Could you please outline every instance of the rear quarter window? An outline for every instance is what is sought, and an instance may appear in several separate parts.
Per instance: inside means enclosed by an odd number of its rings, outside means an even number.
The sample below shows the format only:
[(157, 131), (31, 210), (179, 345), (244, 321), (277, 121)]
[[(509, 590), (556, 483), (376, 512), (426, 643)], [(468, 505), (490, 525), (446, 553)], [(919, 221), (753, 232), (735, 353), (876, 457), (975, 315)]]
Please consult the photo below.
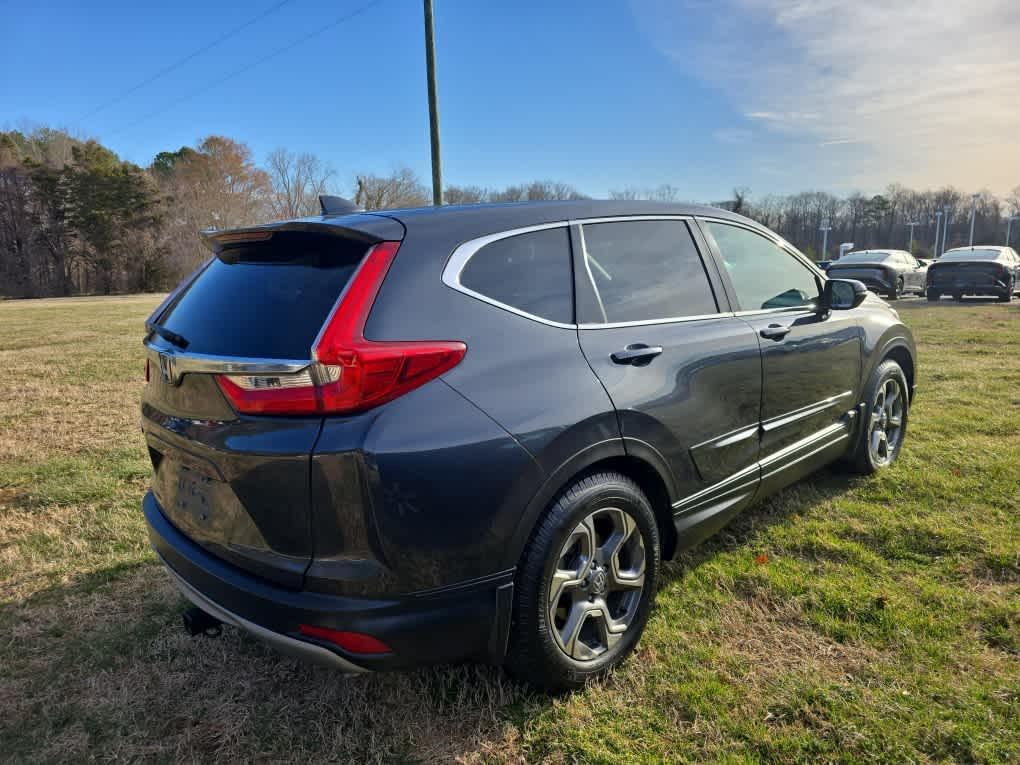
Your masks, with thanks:
[(557, 227), (510, 236), (485, 245), (474, 254), (461, 271), (459, 280), (462, 287), (511, 308), (541, 318), (561, 323), (573, 323), (573, 292), (569, 235), (566, 227)]

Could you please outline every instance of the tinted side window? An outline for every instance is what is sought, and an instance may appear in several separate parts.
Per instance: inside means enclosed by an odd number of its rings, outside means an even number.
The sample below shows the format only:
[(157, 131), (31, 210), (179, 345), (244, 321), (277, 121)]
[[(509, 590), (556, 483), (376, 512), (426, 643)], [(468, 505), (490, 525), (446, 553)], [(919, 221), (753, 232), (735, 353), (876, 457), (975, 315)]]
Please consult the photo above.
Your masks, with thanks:
[(768, 239), (749, 230), (730, 225), (706, 221), (702, 225), (707, 237), (714, 239), (735, 291), (742, 310), (756, 310), (807, 305), (818, 299), (820, 290), (816, 276), (792, 255)]
[(627, 221), (629, 222), (588, 224), (583, 226), (583, 238), (587, 262), (604, 315), (600, 317), (584, 317), (584, 321), (629, 322), (717, 313), (718, 309), (704, 266), (686, 223), (682, 221)]
[(536, 316), (563, 323), (573, 323), (573, 289), (568, 229), (563, 226), (504, 238), (487, 245), (473, 255), (460, 274), (460, 282), (464, 287), (506, 305)]

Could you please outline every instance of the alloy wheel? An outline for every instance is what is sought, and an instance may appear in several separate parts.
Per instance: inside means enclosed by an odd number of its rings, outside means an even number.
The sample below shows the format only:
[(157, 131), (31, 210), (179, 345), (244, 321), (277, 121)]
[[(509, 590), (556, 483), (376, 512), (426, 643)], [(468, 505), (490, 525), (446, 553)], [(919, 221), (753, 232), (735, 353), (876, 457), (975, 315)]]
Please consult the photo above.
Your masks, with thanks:
[(558, 647), (575, 661), (592, 661), (608, 651), (622, 639), (637, 613), (645, 583), (645, 545), (641, 532), (632, 516), (622, 509), (607, 506), (590, 513), (569, 534), (560, 551), (548, 587), (548, 615), (550, 630)]
[(888, 465), (894, 457), (902, 435), (905, 406), (904, 393), (899, 382), (894, 379), (887, 379), (879, 390), (872, 409), (868, 435), (870, 452), (876, 465)]

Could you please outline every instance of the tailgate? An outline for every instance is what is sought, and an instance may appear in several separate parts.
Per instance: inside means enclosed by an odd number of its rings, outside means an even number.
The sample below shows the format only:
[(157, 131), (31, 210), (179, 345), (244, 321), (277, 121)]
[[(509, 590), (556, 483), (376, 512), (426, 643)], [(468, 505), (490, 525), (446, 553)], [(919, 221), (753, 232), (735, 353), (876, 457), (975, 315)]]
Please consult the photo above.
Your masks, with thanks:
[(166, 301), (149, 320), (147, 338), (148, 379), (142, 398), (142, 420), (153, 468), (152, 491), (165, 517), (180, 531), (213, 554), (263, 577), (298, 589), (313, 553), (310, 489), (311, 456), (323, 422), (318, 414), (238, 415), (223, 392), (227, 379), (270, 389), (285, 387), (312, 370), (311, 348), (351, 276), (374, 241), (371, 236), (333, 225), (310, 231), (306, 225), (297, 230), (272, 228), (221, 235), (212, 241), (216, 254), (197, 276)]

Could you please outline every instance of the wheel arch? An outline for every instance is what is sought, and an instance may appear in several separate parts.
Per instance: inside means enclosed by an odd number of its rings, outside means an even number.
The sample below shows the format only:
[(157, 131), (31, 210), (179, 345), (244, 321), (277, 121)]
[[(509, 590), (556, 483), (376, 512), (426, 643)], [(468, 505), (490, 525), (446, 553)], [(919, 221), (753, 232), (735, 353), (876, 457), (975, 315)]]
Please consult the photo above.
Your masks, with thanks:
[(908, 393), (912, 401), (914, 393), (916, 375), (915, 362), (914, 358), (912, 354), (905, 344), (893, 344), (886, 348), (879, 361), (878, 364), (890, 359), (896, 361), (903, 370), (907, 380), (908, 388)]
[(528, 504), (508, 549), (507, 568), (516, 565), (542, 514), (563, 490), (584, 476), (607, 471), (618, 472), (634, 481), (649, 500), (659, 528), (662, 558), (666, 561), (674, 556), (677, 546), (676, 530), (673, 522), (672, 501), (672, 478), (664, 464), (654, 464), (660, 460), (648, 454), (634, 454), (629, 443), (625, 449), (623, 439), (614, 439), (591, 446), (573, 457), (550, 475)]

